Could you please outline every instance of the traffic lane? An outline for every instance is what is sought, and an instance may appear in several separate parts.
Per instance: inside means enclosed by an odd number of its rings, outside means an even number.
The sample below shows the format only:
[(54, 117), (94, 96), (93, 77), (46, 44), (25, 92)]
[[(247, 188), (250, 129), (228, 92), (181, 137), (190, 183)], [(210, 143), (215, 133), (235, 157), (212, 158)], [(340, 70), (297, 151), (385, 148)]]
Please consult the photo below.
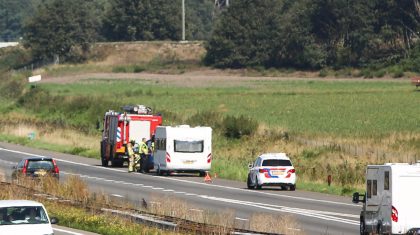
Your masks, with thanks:
[[(161, 187), (174, 190), (175, 187), (178, 191), (184, 191), (190, 193), (210, 194), (218, 197), (222, 197), (238, 198), (249, 201), (256, 197), (263, 203), (272, 203), (272, 201), (277, 201), (278, 205), (298, 207), (304, 206), (305, 209), (316, 210), (325, 210), (326, 205), (333, 212), (347, 211), (351, 213), (358, 214), (360, 210), (360, 206), (349, 203), (343, 203), (343, 198), (335, 197), (333, 201), (329, 200), (315, 199), (311, 198), (308, 192), (300, 192), (296, 191), (292, 192), (266, 189), (264, 190), (251, 190), (232, 187), (228, 184), (237, 184), (237, 182), (220, 181), (226, 185), (219, 185), (216, 180), (211, 184), (196, 181), (203, 179), (199, 177), (167, 177), (133, 173), (128, 174), (126, 168), (106, 168), (99, 166), (76, 162), (65, 159), (61, 156), (55, 158), (59, 164), (60, 169), (76, 175), (84, 175), (109, 180), (132, 183), (142, 183), (147, 184), (147, 187)], [(8, 160), (17, 162), (27, 154), (16, 151), (4, 150)], [(315, 194), (318, 196), (321, 194)]]
[[(91, 173), (96, 176), (88, 176), (86, 177), (101, 178), (94, 172), (99, 171), (103, 179), (109, 181), (114, 181), (117, 179), (126, 178), (119, 183), (128, 183), (133, 180), (136, 182), (147, 182), (149, 185), (142, 185), (142, 187), (148, 188), (155, 190), (160, 188), (161, 186), (163, 190), (172, 190), (167, 186), (172, 187), (181, 188), (181, 192), (178, 189), (177, 193), (182, 193), (183, 189), (187, 193), (192, 194), (196, 194), (197, 190), (202, 191), (204, 190), (204, 195), (208, 197), (207, 193), (210, 187), (217, 187), (217, 191), (215, 188), (210, 189), (213, 195), (207, 199), (211, 198), (213, 200), (219, 200), (223, 198), (222, 200), (233, 200), (230, 198), (226, 197), (226, 192), (238, 190), (238, 189), (227, 188), (219, 185), (208, 184), (193, 182), (198, 179), (194, 177), (188, 180), (182, 179), (182, 180), (170, 177), (155, 177), (158, 178), (157, 182), (154, 176), (139, 174), (127, 174), (125, 169), (103, 168), (104, 167), (93, 166), (86, 164), (77, 163), (66, 160), (62, 160), (65, 167), (72, 171), (76, 171), (88, 173)], [(242, 189), (248, 196), (251, 191)], [(17, 158), (24, 156), (17, 156), (21, 153), (14, 152)], [(246, 199), (245, 203), (254, 203), (254, 201), (247, 201)], [(268, 199), (267, 203), (272, 203), (272, 199)], [(111, 179), (114, 175), (120, 175), (113, 179)], [(292, 210), (301, 209), (303, 208), (292, 208)], [(103, 171), (112, 171), (112, 174)], [(263, 205), (259, 205), (259, 207), (266, 207), (264, 204)], [(217, 192), (222, 194), (217, 197)], [(273, 200), (279, 201), (277, 197)], [(338, 210), (343, 211), (343, 207)], [(8, 157), (10, 160), (10, 151)], [(163, 186), (162, 184), (167, 184), (171, 184)], [(268, 196), (274, 196), (269, 193)], [(243, 203), (243, 201), (239, 201), (238, 203)], [(284, 202), (288, 200), (280, 200)], [(286, 204), (290, 205), (290, 201)], [(326, 203), (323, 200), (322, 204)], [(295, 200), (297, 198), (291, 197)], [(72, 166), (76, 164), (76, 167)], [(258, 192), (260, 194), (264, 192)], [(261, 199), (261, 195), (257, 195), (259, 196)], [(219, 197), (224, 195), (225, 197)], [(282, 206), (277, 204), (276, 206)], [(309, 212), (313, 214), (313, 211)], [(176, 181), (172, 182), (169, 181)]]
[[(158, 191), (166, 192), (170, 198), (177, 197), (183, 199), (189, 203), (193, 202), (198, 205), (207, 209), (223, 211), (227, 208), (233, 208), (236, 212), (236, 216), (242, 219), (247, 218), (253, 215), (251, 214), (265, 212), (270, 213), (283, 212), (284, 208), (274, 208), (269, 205), (262, 205), (259, 203), (253, 201), (249, 202), (238, 201), (227, 198), (219, 198), (207, 195), (200, 195), (178, 191), (167, 191), (163, 188), (155, 187), (138, 183), (131, 183), (123, 181), (117, 181), (109, 179), (86, 175), (78, 175), (90, 185), (89, 187), (95, 187), (102, 192), (119, 197), (122, 197), (135, 203), (135, 204), (139, 204), (144, 197), (150, 203), (154, 200), (153, 195), (161, 195)], [(320, 222), (319, 218), (316, 223), (318, 225), (311, 228), (307, 227), (308, 219), (311, 220), (311, 214), (302, 217), (298, 215), (297, 220), (300, 224), (305, 224), (305, 231), (309, 232), (309, 234), (315, 234), (321, 231), (329, 230), (335, 233), (346, 231), (345, 226), (340, 226), (338, 230), (332, 228), (337, 224), (329, 223), (324, 217)], [(72, 173), (62, 172), (63, 176), (73, 175)], [(300, 214), (300, 211), (292, 211), (288, 213)], [(354, 229), (348, 233), (351, 234), (358, 231)], [(317, 217), (323, 216), (319, 214), (313, 215)], [(121, 192), (125, 192), (122, 196)]]
[[(289, 216), (298, 223), (298, 227), (289, 229), (299, 229), (304, 230), (308, 234), (357, 234), (359, 226), (358, 219), (354, 219), (346, 217), (341, 218), (320, 212), (314, 212), (290, 208), (279, 207), (275, 205), (262, 204), (257, 202), (251, 201), (247, 202), (226, 198), (219, 198), (206, 195), (202, 195), (177, 191), (166, 191), (162, 188), (145, 187), (141, 184), (130, 185), (129, 183), (114, 182), (95, 179), (87, 179), (88, 184), (92, 186), (96, 191), (101, 192), (104, 190), (115, 197), (115, 200), (129, 201), (137, 206), (137, 208), (143, 208), (143, 199), (145, 199), (148, 210), (160, 203), (166, 203), (166, 206), (159, 205), (166, 209), (182, 207), (182, 202), (188, 203), (189, 210), (186, 214), (196, 215), (197, 213), (214, 212), (230, 214), (229, 212), (234, 211), (235, 220), (235, 224), (240, 225), (241, 228), (249, 228), (249, 221), (253, 215), (264, 213), (271, 215), (276, 215)], [(174, 198), (179, 198), (181, 202), (174, 201)], [(329, 233), (324, 232), (329, 230)]]
[[(59, 166), (66, 166), (65, 169), (72, 172), (81, 174), (89, 172), (93, 172), (101, 177), (105, 175), (109, 175), (109, 172), (105, 172), (101, 170), (105, 169), (109, 171), (120, 172), (126, 172), (127, 168), (105, 168), (99, 165), (101, 160), (88, 158), (67, 154), (52, 152), (51, 151), (35, 149), (23, 146), (6, 143), (0, 143), (0, 151), (2, 147), (13, 151), (13, 150), (25, 152), (30, 152), (36, 155), (55, 157), (60, 162)], [(263, 188), (262, 192), (268, 192), (272, 194), (290, 195), (294, 197), (303, 199), (308, 198), (312, 200), (318, 200), (332, 202), (351, 203), (351, 198), (312, 192), (302, 191), (298, 190), (290, 192), (287, 191), (277, 190), (273, 187), (269, 188)], [(220, 186), (225, 186), (233, 188), (246, 189), (246, 183), (236, 181), (213, 178), (213, 184), (216, 184)], [(192, 181), (192, 182), (203, 183), (203, 177), (190, 177), (192, 176), (185, 173), (162, 178), (175, 179), (179, 179), (179, 182)], [(18, 159), (23, 158), (22, 154), (17, 153), (16, 155)], [(67, 165), (66, 162), (70, 162), (72, 164), (81, 164), (76, 166)], [(6, 152), (9, 154), (13, 154), (13, 152)], [(71, 170), (68, 169), (67, 166), (71, 168)], [(15, 159), (16, 163), (19, 160)], [(96, 171), (98, 168), (100, 171)], [(151, 179), (147, 178), (145, 179), (149, 180)]]

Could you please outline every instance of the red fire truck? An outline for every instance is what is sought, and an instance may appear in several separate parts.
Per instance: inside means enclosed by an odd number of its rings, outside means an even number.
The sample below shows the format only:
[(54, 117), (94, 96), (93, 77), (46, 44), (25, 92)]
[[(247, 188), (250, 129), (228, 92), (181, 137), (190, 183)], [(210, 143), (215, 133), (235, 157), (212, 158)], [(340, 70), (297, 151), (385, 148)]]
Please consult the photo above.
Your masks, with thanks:
[(107, 166), (110, 161), (112, 166), (123, 166), (124, 162), (129, 160), (128, 159), (126, 144), (132, 140), (134, 140), (139, 144), (144, 137), (148, 141), (154, 133), (157, 127), (162, 124), (162, 117), (159, 115), (153, 115), (151, 108), (141, 105), (128, 105), (123, 107), (124, 112), (121, 113), (111, 110), (105, 113), (104, 118), (104, 124), (101, 143), (100, 141), (101, 149), (101, 156), (102, 166)]

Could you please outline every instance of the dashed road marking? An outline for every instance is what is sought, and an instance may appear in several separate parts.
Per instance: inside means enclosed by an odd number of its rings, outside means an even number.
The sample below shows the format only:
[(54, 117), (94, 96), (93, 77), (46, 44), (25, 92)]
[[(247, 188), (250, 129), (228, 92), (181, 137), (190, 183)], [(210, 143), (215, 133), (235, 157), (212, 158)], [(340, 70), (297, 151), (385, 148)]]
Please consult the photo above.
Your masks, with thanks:
[[(206, 199), (223, 202), (250, 206), (266, 210), (283, 212), (295, 214), (326, 220), (344, 223), (358, 226), (359, 222), (354, 220), (341, 218), (341, 217), (358, 218), (359, 215), (346, 214), (333, 212), (295, 208), (293, 208), (276, 205), (237, 200), (226, 198), (221, 198), (204, 195), (175, 191), (170, 189), (166, 190), (163, 188), (157, 188), (152, 186), (140, 184), (136, 184), (128, 183), (134, 186), (140, 186), (146, 188), (159, 189), (168, 192), (172, 192), (175, 194), (185, 194), (189, 196), (195, 196)], [(192, 184), (205, 185), (209, 187), (215, 187), (238, 191), (245, 191), (251, 193), (258, 193), (278, 197), (283, 197), (309, 201), (350, 206), (356, 206), (352, 204), (331, 201), (299, 197), (286, 195), (282, 195), (264, 192), (251, 191), (233, 187), (203, 183), (173, 178), (161, 177), (166, 180), (170, 180)], [(96, 166), (64, 160), (55, 158), (58, 161), (65, 162), (71, 164), (97, 168), (103, 170), (109, 170), (119, 172), (126, 172), (125, 170), (121, 170)], [(126, 182), (112, 180), (108, 179), (64, 172), (62, 171), (63, 174), (76, 175), (85, 178), (99, 180), (116, 183), (124, 183)], [(41, 156), (34, 154), (0, 148), (0, 150), (12, 152), (32, 156)], [(7, 162), (6, 160), (1, 160), (3, 162)], [(149, 176), (152, 177), (160, 177), (158, 176)], [(17, 164), (15, 163), (9, 163), (7, 164)]]

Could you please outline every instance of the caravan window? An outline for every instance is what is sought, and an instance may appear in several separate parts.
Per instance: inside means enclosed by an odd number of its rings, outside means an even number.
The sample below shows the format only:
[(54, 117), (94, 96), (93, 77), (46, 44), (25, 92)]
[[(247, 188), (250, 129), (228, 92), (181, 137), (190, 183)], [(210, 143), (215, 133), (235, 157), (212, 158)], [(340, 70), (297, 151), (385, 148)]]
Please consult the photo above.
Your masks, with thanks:
[(204, 146), (204, 141), (188, 141), (174, 140), (174, 150), (175, 152), (194, 153), (199, 153), (203, 152)]
[(385, 172), (384, 179), (384, 190), (389, 190), (389, 171), (385, 171), (384, 174)]
[(166, 150), (166, 139), (156, 139), (156, 144), (155, 142), (156, 147), (155, 145), (156, 150)]
[(377, 180), (373, 180), (372, 191), (372, 195), (375, 196), (377, 195)]
[(372, 189), (371, 184), (372, 186), (372, 180), (367, 180), (367, 198), (371, 198), (372, 193)]

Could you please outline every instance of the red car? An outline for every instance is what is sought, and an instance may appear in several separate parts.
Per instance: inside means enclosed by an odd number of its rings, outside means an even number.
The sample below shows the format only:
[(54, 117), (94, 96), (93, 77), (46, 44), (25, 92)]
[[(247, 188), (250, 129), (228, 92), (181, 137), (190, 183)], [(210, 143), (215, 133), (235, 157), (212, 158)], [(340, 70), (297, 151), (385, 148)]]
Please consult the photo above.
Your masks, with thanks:
[(12, 179), (16, 179), (19, 175), (20, 176), (41, 177), (46, 175), (50, 175), (54, 177), (59, 178), (59, 169), (54, 159), (49, 157), (30, 157), (28, 158), (23, 159), (17, 164), (18, 165), (13, 167), (12, 178)]

